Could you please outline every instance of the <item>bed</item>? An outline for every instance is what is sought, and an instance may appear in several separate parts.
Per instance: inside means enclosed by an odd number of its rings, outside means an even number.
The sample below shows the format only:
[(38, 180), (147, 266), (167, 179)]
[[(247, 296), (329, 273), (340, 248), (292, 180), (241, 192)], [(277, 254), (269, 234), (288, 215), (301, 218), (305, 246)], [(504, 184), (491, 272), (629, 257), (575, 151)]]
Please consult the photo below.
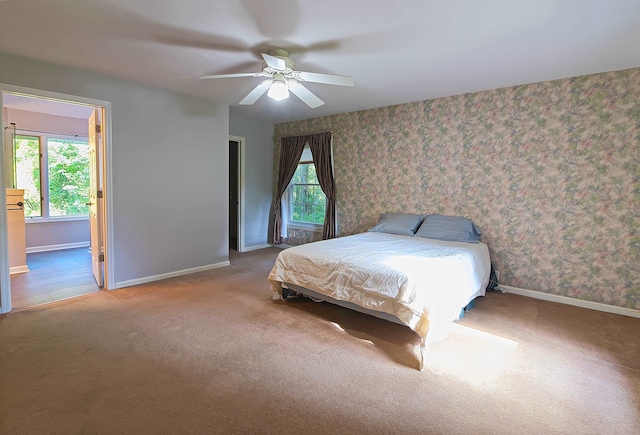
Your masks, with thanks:
[(484, 295), (490, 276), (491, 266), (488, 247), (477, 240), (472, 241), (442, 240), (421, 236), (417, 226), (405, 234), (396, 234), (400, 231), (376, 230), (380, 224), (367, 232), (350, 236), (316, 242), (284, 249), (278, 256), (268, 278), (278, 299), (291, 291), (367, 313), (408, 326), (421, 337), (419, 353), (420, 369), (424, 368), (429, 343), (447, 336), (450, 324), (460, 316), (461, 310), (477, 297)]

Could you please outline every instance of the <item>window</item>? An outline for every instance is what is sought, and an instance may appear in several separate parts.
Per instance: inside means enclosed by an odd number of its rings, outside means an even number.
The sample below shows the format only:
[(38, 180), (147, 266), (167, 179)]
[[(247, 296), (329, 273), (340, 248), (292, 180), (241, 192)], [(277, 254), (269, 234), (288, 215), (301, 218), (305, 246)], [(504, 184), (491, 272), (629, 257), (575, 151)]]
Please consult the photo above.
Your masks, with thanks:
[(20, 136), (16, 135), (14, 142), (14, 170), (15, 184), (16, 188), (24, 189), (24, 209), (25, 217), (37, 217), (42, 216), (41, 210), (40, 159), (40, 138), (35, 136)]
[(316, 175), (316, 171), (310, 149), (305, 147), (302, 157), (290, 184), (289, 189), (289, 208), (290, 214), (289, 219), (291, 223), (311, 224), (320, 226), (324, 224), (326, 205), (326, 197), (320, 186)]
[(89, 209), (86, 204), (89, 200), (89, 149), (87, 141), (75, 140), (70, 140), (40, 136), (16, 135), (14, 143), (15, 169), (14, 175), (16, 188), (25, 190), (25, 217), (45, 217), (88, 216)]

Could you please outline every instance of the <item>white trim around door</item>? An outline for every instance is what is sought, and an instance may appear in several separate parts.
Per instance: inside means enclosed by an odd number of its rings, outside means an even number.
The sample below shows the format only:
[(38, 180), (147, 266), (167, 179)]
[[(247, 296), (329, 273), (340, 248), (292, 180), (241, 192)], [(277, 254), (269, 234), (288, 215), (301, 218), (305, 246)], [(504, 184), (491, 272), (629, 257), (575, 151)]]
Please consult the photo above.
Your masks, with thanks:
[[(2, 211), (0, 211), (0, 258), (5, 260), (0, 262), (0, 314), (11, 311), (10, 270), (8, 256), (9, 251), (8, 246), (8, 223), (6, 206), (5, 169), (4, 158), (5, 153), (4, 136), (4, 115), (0, 120), (0, 125), (2, 128), (2, 134), (0, 134), (0, 159), (2, 164), (0, 164), (0, 200), (2, 204)], [(3, 96), (0, 88), (0, 110), (2, 110), (3, 104)]]
[[(2, 93), (10, 93), (39, 98), (85, 105), (103, 109), (104, 117), (103, 123), (104, 141), (103, 157), (104, 157), (103, 169), (104, 221), (103, 219), (105, 265), (104, 276), (104, 288), (113, 290), (115, 284), (113, 267), (114, 261), (112, 249), (113, 245), (113, 233), (112, 229), (113, 219), (111, 138), (112, 113), (111, 102), (36, 89), (0, 83), (0, 107), (3, 107), (2, 100)], [(11, 295), (8, 254), (7, 231), (7, 221), (6, 206), (0, 213), (0, 258), (4, 259), (0, 264), (0, 314), (11, 311)], [(6, 205), (6, 196), (4, 170), (4, 165), (0, 165), (0, 198)], [(4, 160), (4, 134), (0, 134), (0, 159)], [(1, 118), (0, 125), (4, 133), (4, 117)]]
[(238, 221), (238, 252), (245, 252), (245, 241), (244, 243), (245, 223), (245, 165), (246, 157), (245, 155), (246, 147), (245, 143), (246, 141), (245, 137), (230, 135), (229, 137), (229, 141), (234, 141), (238, 143), (239, 156), (238, 187), (239, 200)]

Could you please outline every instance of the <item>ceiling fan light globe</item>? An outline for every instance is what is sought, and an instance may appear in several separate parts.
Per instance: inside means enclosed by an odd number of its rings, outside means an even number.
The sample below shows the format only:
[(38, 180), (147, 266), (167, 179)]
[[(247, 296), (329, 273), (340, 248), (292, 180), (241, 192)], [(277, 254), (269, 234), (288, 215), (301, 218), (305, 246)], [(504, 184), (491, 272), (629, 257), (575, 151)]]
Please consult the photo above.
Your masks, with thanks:
[(283, 82), (277, 81), (272, 83), (268, 91), (267, 95), (271, 98), (275, 100), (281, 100), (289, 98), (289, 92), (287, 84)]

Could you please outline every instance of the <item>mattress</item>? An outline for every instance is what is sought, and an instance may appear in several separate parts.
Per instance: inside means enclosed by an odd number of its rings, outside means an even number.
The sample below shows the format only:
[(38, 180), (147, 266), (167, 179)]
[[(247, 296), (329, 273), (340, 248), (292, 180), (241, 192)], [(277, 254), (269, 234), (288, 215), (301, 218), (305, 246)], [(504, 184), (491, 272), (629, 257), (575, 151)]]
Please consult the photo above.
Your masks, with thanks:
[(283, 286), (307, 289), (333, 300), (346, 302), (367, 310), (391, 315), (418, 333), (422, 337), (424, 345), (433, 337), (440, 336), (442, 329), (458, 318), (461, 309), (476, 297), (484, 295), (489, 279), (491, 266), (488, 248), (484, 243), (453, 242), (373, 232), (368, 232), (351, 236), (311, 243), (286, 249), (279, 254), (269, 277), (273, 291), (281, 295)]

